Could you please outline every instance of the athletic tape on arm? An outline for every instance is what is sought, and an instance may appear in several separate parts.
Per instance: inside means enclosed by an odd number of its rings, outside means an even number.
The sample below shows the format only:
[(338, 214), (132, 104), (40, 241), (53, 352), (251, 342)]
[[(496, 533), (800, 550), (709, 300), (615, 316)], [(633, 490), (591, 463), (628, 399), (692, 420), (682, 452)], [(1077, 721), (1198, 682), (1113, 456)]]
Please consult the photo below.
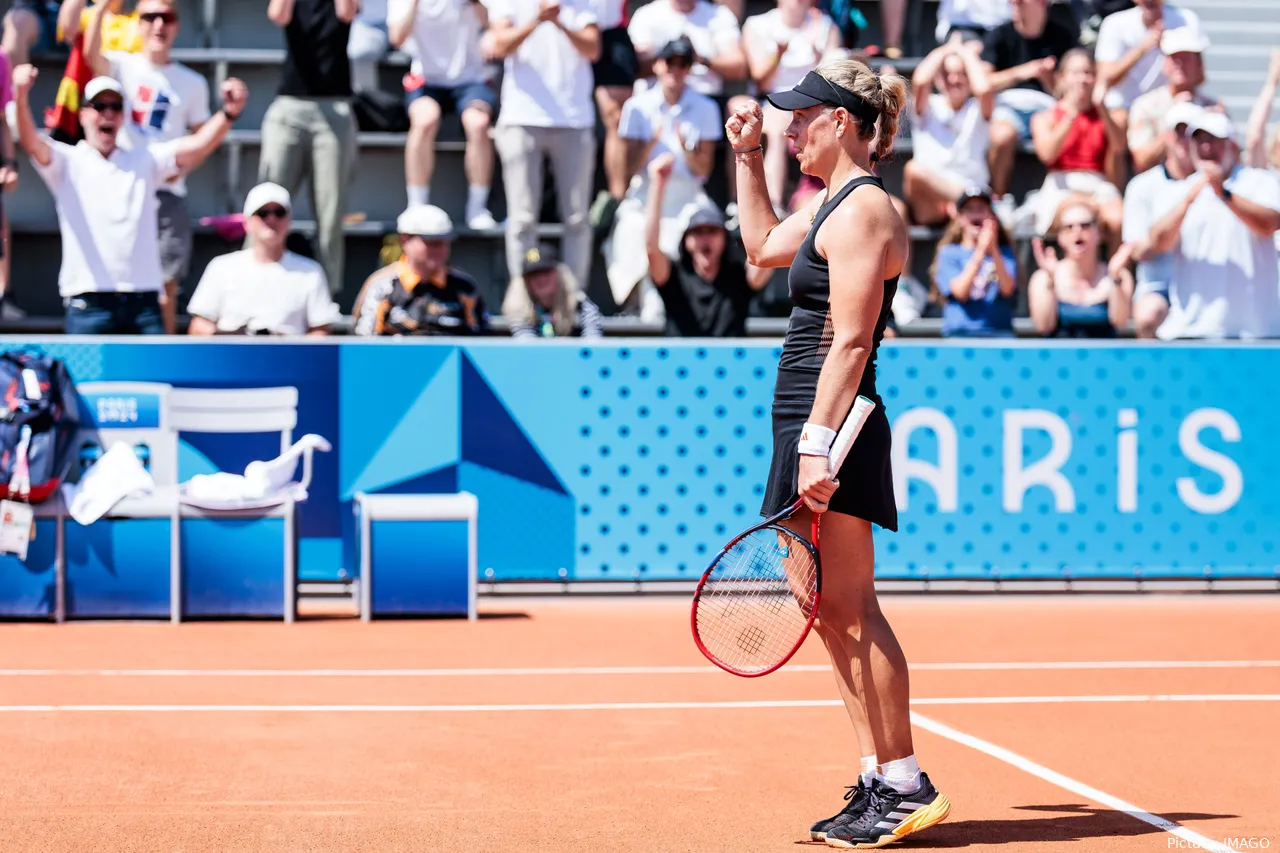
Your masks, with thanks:
[(855, 440), (875, 407), (875, 403), (868, 398), (860, 395), (856, 399), (850, 412), (837, 434), (830, 451), (831, 473), (834, 478), (843, 464)]

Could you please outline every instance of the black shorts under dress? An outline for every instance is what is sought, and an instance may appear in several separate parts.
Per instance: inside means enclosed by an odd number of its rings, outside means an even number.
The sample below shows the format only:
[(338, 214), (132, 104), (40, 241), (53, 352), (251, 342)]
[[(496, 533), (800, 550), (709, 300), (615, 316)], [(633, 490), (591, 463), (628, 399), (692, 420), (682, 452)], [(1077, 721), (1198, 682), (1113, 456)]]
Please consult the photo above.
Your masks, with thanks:
[[(833, 330), (829, 314), (830, 275), (827, 261), (818, 254), (814, 244), (815, 236), (827, 216), (857, 187), (870, 184), (884, 189), (878, 177), (866, 176), (852, 180), (821, 206), (791, 266), (788, 279), (790, 296), (794, 303), (779, 364), (772, 412), (774, 449), (761, 514), (770, 517), (798, 499), (798, 445), (802, 428), (812, 412), (819, 374), (832, 341)], [(898, 281), (897, 277), (884, 282), (882, 303), (873, 338), (873, 349), (863, 372), (857, 393), (877, 403), (835, 478), (841, 483), (828, 504), (829, 511), (858, 517), (895, 532), (898, 524), (891, 466), (891, 429), (882, 400), (876, 390), (876, 356), (885, 330)]]

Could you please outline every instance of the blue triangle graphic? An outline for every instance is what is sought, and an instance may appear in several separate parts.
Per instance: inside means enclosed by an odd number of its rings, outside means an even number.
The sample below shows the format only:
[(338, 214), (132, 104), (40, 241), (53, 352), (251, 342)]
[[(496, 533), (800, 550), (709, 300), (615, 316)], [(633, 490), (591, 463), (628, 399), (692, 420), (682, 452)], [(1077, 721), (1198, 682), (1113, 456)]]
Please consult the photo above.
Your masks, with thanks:
[(467, 355), (463, 354), (461, 360), (462, 416), (461, 459), (565, 495), (567, 491), (535, 447), (514, 420)]
[(374, 492), (383, 490), (386, 486), (407, 481), (445, 466), (454, 465), (459, 459), (458, 415), (459, 393), (458, 350), (453, 350), (440, 368), (422, 390), (361, 472), (345, 486), (343, 497), (349, 500), (357, 491)]
[(387, 485), (379, 490), (378, 494), (453, 494), (458, 492), (459, 473), (457, 464), (416, 475), (401, 482)]
[[(455, 350), (450, 347), (403, 347), (395, 355), (395, 368), (398, 375), (412, 377), (413, 381), (378, 382), (387, 369), (386, 352), (381, 346), (342, 346), (340, 350), (340, 393), (343, 400), (359, 400), (359, 405), (341, 407), (339, 429), (342, 451), (340, 455), (340, 483), (347, 484), (360, 477), (380, 450), (384, 432), (374, 426), (398, 423), (406, 417), (426, 386), (446, 364)], [(377, 394), (369, 394), (369, 387), (377, 383)]]

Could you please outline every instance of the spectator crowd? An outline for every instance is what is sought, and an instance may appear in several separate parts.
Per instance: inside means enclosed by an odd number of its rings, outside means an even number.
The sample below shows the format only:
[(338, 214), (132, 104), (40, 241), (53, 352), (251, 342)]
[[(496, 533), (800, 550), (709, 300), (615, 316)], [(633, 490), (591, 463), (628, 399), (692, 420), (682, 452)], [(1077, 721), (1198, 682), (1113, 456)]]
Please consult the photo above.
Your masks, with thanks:
[[(737, 232), (732, 163), (723, 122), (746, 99), (791, 87), (824, 62), (853, 56), (876, 65), (901, 63), (906, 0), (882, 2), (884, 45), (862, 45), (866, 21), (843, 0), (777, 0), (771, 9), (734, 0), (267, 0), (261, 24), (281, 29), (286, 52), (274, 92), (251, 91), (235, 77), (216, 84), (171, 57), (182, 19), (176, 0), (17, 0), (4, 16), (0, 56), (0, 193), (20, 192), (16, 157), (27, 157), (55, 202), (63, 255), (58, 283), (68, 333), (176, 333), (179, 289), (191, 272), (194, 240), (187, 180), (222, 143), (251, 98), (266, 100), (257, 180), (237, 214), (214, 218), (215, 228), (239, 248), (208, 262), (187, 299), (188, 334), (326, 335), (343, 321), (335, 300), (347, 274), (344, 235), (358, 163), (360, 126), (377, 120), (403, 129), (404, 203), (378, 269), (366, 277), (352, 311), (356, 335), (486, 335), (503, 325), (517, 339), (602, 335), (602, 310), (586, 295), (596, 274), (619, 313), (684, 336), (740, 336), (778, 273), (748, 264)], [(1280, 50), (1274, 55), (1246, 128), (1238, 128), (1207, 86), (1204, 57), (1210, 41), (1196, 13), (1165, 1), (942, 0), (935, 32), (937, 46), (913, 64), (895, 206), (917, 236), (937, 235), (924, 284), (907, 274), (892, 307), (898, 325), (936, 315), (946, 336), (1010, 336), (1021, 312), (1038, 335), (1061, 337), (1280, 338), (1280, 141), (1268, 128), (1280, 78)], [(766, 104), (762, 117), (769, 198), (781, 218), (826, 188), (799, 172), (790, 146), (790, 115)], [(498, 304), (452, 254), (455, 239), (476, 232), (502, 236), (508, 283)], [(455, 115), (462, 129), (465, 194), (457, 224), (433, 192), (441, 127)], [(35, 58), (69, 52), (56, 104), (32, 104)], [(379, 64), (391, 49), (410, 57), (400, 93), (379, 91)], [(294, 201), (304, 193), (316, 223), (313, 241), (293, 233)], [(1020, 197), (1014, 189), (1019, 158), (1038, 161), (1043, 180)], [(542, 230), (548, 188), (554, 188), (561, 238), (550, 245)], [(10, 285), (9, 221), (2, 217), (0, 294)], [(491, 193), (500, 166), (501, 209)]]

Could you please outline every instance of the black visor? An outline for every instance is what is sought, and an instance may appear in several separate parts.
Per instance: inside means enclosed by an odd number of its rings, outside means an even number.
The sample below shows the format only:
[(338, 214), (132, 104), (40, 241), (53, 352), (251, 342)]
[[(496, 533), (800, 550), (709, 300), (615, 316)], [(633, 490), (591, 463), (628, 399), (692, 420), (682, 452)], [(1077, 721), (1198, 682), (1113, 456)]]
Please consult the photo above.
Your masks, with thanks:
[(879, 115), (879, 111), (863, 98), (848, 90), (829, 81), (814, 71), (810, 71), (794, 88), (765, 96), (769, 103), (780, 110), (791, 111), (804, 109), (822, 104), (835, 107), (843, 107), (867, 125), (874, 125)]

